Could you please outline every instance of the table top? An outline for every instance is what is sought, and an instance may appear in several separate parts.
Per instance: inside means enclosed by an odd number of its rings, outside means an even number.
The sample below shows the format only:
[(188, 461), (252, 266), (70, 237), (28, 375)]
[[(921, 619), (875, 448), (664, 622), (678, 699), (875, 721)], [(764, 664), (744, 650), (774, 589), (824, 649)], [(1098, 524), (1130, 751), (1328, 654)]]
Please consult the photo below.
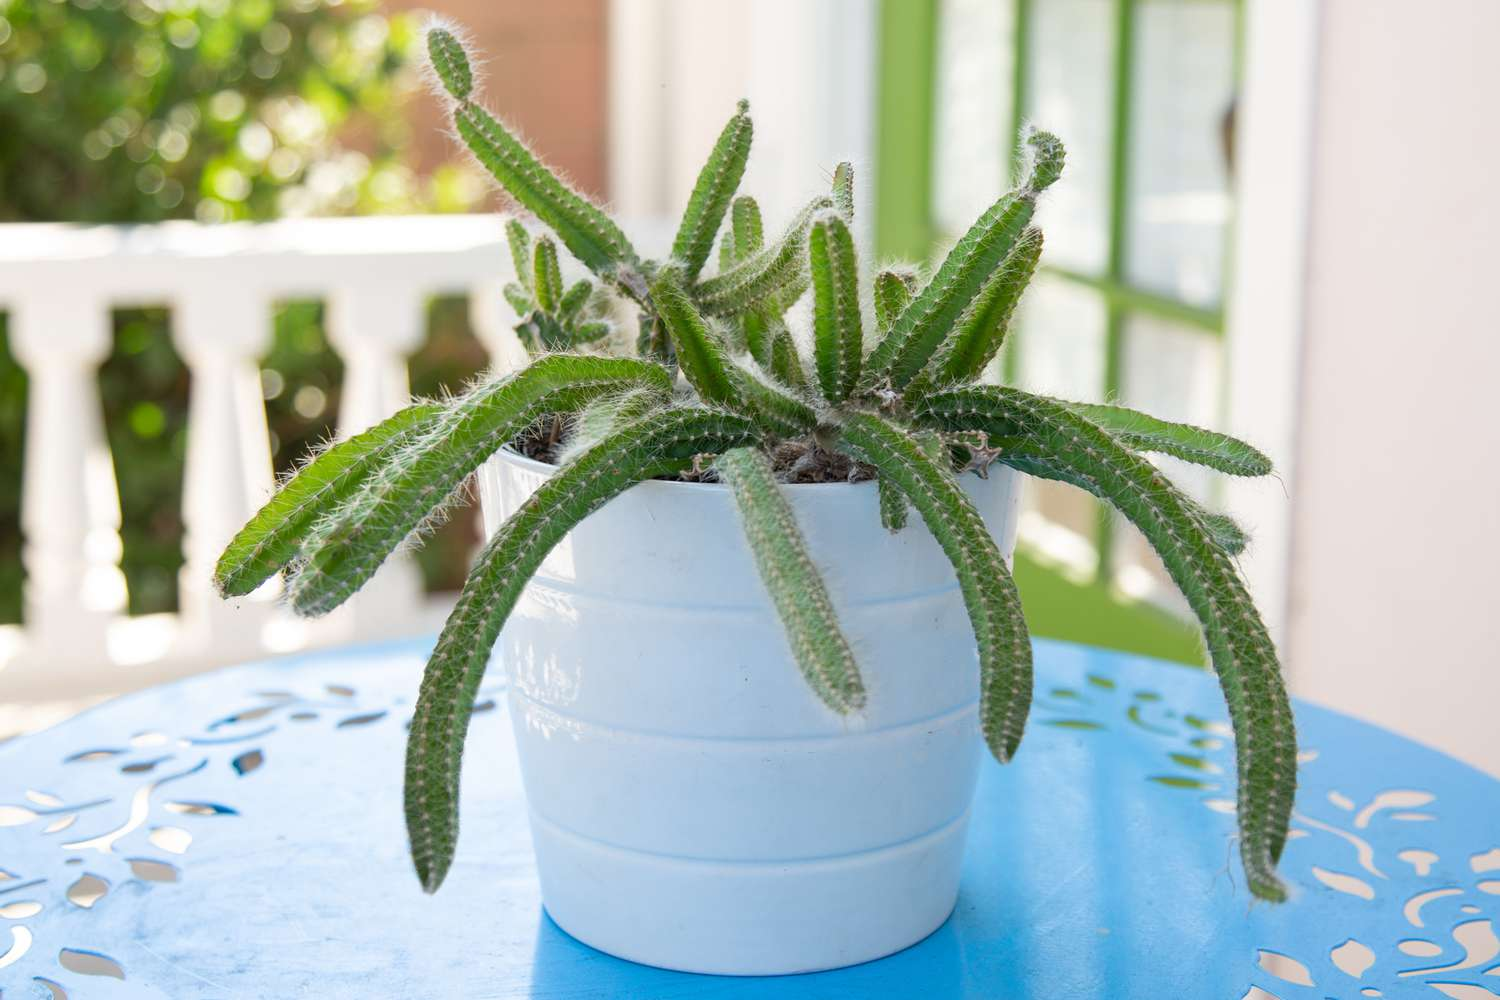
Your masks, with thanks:
[(1304, 761), (1295, 827), (1281, 866), (1295, 897), (1282, 906), (1252, 903), (1240, 879), (1233, 841), (1232, 751), (1214, 678), (1195, 670), (1068, 644), (1037, 642), (1037, 703), (1027, 740), (1013, 765), (983, 768), (957, 910), (932, 937), (895, 956), (842, 971), (765, 979), (697, 976), (642, 967), (598, 953), (558, 930), (541, 907), (499, 671), (491, 671), (470, 733), (464, 777), (464, 835), (446, 887), (433, 898), (421, 894), (406, 857), (399, 784), (406, 723), (429, 641), (353, 648), (236, 667), (121, 698), (49, 730), (0, 746), (0, 995), (13, 998), (449, 997), (640, 998), (818, 997), (1195, 998), (1453, 997), (1468, 1000), (1500, 996), (1500, 783), (1442, 754), (1323, 708), (1297, 704)]

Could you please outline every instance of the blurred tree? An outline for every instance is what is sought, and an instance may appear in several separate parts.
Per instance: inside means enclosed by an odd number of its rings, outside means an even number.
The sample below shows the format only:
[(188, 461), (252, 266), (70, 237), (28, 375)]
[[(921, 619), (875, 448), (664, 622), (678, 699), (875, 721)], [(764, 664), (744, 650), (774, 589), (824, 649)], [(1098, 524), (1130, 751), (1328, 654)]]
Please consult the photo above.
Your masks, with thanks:
[[(442, 167), (420, 180), (399, 156), (408, 135), (404, 107), (416, 88), (420, 51), (419, 25), (413, 15), (382, 15), (373, 0), (211, 0), (171, 4), (146, 0), (0, 0), (0, 221), (146, 222), (190, 217), (208, 222), (322, 214), (465, 210), (484, 190), (465, 167)], [(116, 313), (114, 351), (101, 370), (101, 394), (121, 492), (126, 573), (132, 614), (175, 608), (181, 532), (180, 502), (189, 379), (171, 344), (166, 310), (139, 309)], [(309, 443), (332, 432), (341, 370), (322, 330), (320, 304), (298, 302), (279, 309), (264, 379), (277, 468), (286, 469)], [(19, 621), (21, 578), (18, 513), (26, 382), (8, 349), (0, 316), (0, 621)], [(461, 316), (449, 309), (433, 332), (445, 379), (460, 380), (482, 365), (482, 354)], [(453, 572), (433, 563), (426, 574), (435, 582)]]

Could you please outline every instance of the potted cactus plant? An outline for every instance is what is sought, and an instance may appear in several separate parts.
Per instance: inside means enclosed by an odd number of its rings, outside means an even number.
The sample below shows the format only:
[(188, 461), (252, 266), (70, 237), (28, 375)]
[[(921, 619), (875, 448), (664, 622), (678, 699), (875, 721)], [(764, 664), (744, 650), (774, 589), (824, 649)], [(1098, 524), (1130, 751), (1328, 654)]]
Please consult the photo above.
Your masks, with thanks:
[[(285, 570), (290, 606), (308, 616), (335, 609), (479, 474), (489, 537), (430, 656), (410, 730), (405, 781), (410, 851), (423, 888), (435, 892), (453, 864), (459, 825), (459, 770), (472, 703), (499, 640), (545, 902), (555, 921), (586, 942), (627, 958), (690, 971), (763, 974), (814, 970), (865, 961), (910, 945), (940, 925), (954, 906), (964, 834), (982, 745), (1003, 763), (1018, 751), (1032, 697), (1031, 644), (1008, 563), (1022, 473), (1072, 484), (1115, 506), (1151, 541), (1201, 623), (1234, 725), (1237, 749), (1239, 849), (1250, 890), (1264, 900), (1285, 898), (1275, 868), (1286, 838), (1297, 773), (1293, 720), (1274, 649), (1233, 561), (1245, 539), (1232, 522), (1193, 503), (1140, 453), (1160, 452), (1236, 475), (1266, 475), (1270, 462), (1241, 441), (1122, 408), (1044, 398), (984, 378), (1042, 250), (1032, 211), (1064, 166), (1060, 141), (1033, 130), (1024, 180), (980, 217), (925, 282), (895, 269), (874, 274), (868, 301), (852, 232), (851, 168), (768, 241), (755, 201), (737, 193), (751, 145), (752, 121), (743, 102), (715, 142), (665, 260), (645, 260), (611, 218), (559, 179), (475, 100), (469, 55), (448, 27), (429, 31), (429, 51), (459, 135), (493, 177), (599, 279), (564, 288), (554, 241), (508, 226), (518, 279), (507, 291), (533, 360), (443, 401), (419, 402), (309, 461), (231, 542), (217, 569), (220, 592), (240, 596)], [(633, 356), (610, 355), (609, 299), (640, 317)], [(787, 318), (801, 298), (811, 299), (810, 335)]]

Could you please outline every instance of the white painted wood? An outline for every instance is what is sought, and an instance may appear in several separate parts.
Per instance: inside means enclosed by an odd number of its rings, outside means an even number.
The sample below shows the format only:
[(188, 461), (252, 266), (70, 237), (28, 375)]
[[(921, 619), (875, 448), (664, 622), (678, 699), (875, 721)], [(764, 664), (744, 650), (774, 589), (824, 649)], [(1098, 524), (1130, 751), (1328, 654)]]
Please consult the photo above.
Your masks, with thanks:
[[(251, 657), (374, 636), (428, 633), (440, 626), (453, 595), (422, 595), (409, 565), (383, 574), (347, 609), (310, 624), (275, 606), (275, 582), (250, 598), (222, 603), (210, 590), (211, 569), (224, 542), (265, 501), (272, 487), (269, 443), (257, 363), (269, 346), (273, 303), (290, 298), (327, 299), (330, 336), (347, 366), (338, 432), (345, 435), (382, 419), (408, 399), (406, 359), (420, 347), (425, 331), (423, 304), (430, 295), (468, 292), (475, 329), (500, 370), (512, 370), (526, 361), (500, 288), (513, 275), (500, 217), (492, 215), (304, 220), (212, 226), (178, 222), (136, 227), (85, 227), (39, 224), (0, 225), (0, 309), (9, 312), (14, 350), (31, 377), (22, 510), (29, 580), (23, 626), (0, 626), (0, 703), (80, 702)], [(184, 488), (185, 552), (180, 613), (127, 617), (120, 557), (118, 496), (102, 424), (96, 370), (110, 346), (110, 308), (171, 303), (173, 338), (190, 373), (189, 442)], [(658, 254), (670, 243), (672, 229), (661, 221), (626, 225), (643, 252)]]
[(611, 0), (608, 13), (609, 44), (608, 48), (609, 154), (610, 199), (618, 212), (645, 217), (667, 212), (669, 185), (662, 154), (668, 140), (670, 125), (662, 95), (668, 80), (666, 54), (669, 36), (668, 0)]
[(1236, 117), (1236, 219), (1227, 336), (1226, 430), (1254, 442), (1272, 458), (1279, 472), (1276, 479), (1224, 481), (1225, 505), (1250, 531), (1254, 541), (1239, 561), (1275, 640), (1286, 652), (1293, 502), (1298, 486), (1297, 452), (1301, 351), (1305, 323), (1306, 251), (1317, 88), (1318, 4), (1304, 0), (1251, 0), (1245, 11), (1244, 85)]
[(257, 359), (271, 347), (270, 301), (226, 272), (220, 279), (180, 293), (173, 303), (171, 320), (174, 343), (190, 371), (190, 396), (183, 504), (185, 561), (179, 579), (182, 630), (178, 638), (184, 655), (202, 655), (217, 648), (258, 652), (260, 629), (266, 620), (274, 590), (232, 602), (220, 601), (212, 590), (213, 569), (219, 553), (243, 523), (269, 497), (273, 484), (269, 443)]
[(684, 205), (707, 154), (740, 97), (750, 99), (756, 131), (750, 164), (741, 189), (760, 201), (769, 231), (775, 233), (807, 199), (826, 189), (840, 159), (856, 163), (857, 202), (869, 206), (873, 157), (873, 113), (876, 6), (874, 0), (759, 0), (753, 5), (730, 0), (618, 0), (611, 5), (610, 89), (612, 114), (610, 149), (612, 196), (620, 211), (635, 216), (674, 216)]
[[(406, 358), (417, 351), (425, 337), (425, 296), (419, 285), (388, 283), (375, 287), (347, 282), (334, 288), (327, 304), (326, 323), (330, 341), (346, 364), (336, 434), (343, 440), (389, 417), (411, 400)], [(421, 601), (422, 587), (419, 570), (405, 553), (389, 558), (367, 585), (330, 617), (329, 628), (348, 635), (372, 638), (398, 636), (406, 629), (412, 608)]]
[(1500, 433), (1493, 400), (1500, 367), (1500, 329), (1494, 309), (1496, 276), (1500, 271), (1500, 202), (1495, 183), (1500, 134), (1493, 126), (1500, 71), (1492, 43), (1500, 34), (1500, 5), (1483, 0), (1420, 6), (1387, 0), (1323, 0), (1308, 253), (1288, 639), (1295, 687), (1301, 693), (1396, 729), (1500, 775), (1500, 617), (1497, 613), (1496, 565), (1500, 565)]
[(120, 569), (120, 512), (112, 462), (104, 434), (96, 371), (110, 350), (110, 316), (105, 302), (88, 293), (86, 283), (71, 287), (60, 284), (42, 289), (47, 293), (11, 311), (12, 346), (29, 379), (21, 521), (25, 540), (23, 556), (28, 576), (23, 613), (29, 626), (30, 652), (37, 661), (48, 661), (60, 680), (71, 679), (78, 666), (104, 654), (106, 622), (125, 608), (125, 584)]

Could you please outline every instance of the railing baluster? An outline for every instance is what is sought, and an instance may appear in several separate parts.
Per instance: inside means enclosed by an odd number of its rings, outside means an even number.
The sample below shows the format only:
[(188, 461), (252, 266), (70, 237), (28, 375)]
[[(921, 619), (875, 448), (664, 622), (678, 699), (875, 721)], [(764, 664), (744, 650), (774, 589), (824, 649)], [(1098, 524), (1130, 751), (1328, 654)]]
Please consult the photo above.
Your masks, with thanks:
[(270, 347), (272, 330), (268, 299), (254, 291), (223, 282), (184, 291), (173, 304), (172, 323), (174, 340), (190, 371), (191, 380), (183, 513), (186, 530), (180, 588), (182, 626), (179, 640), (184, 652), (211, 648), (217, 658), (230, 650), (257, 650), (275, 587), (269, 586), (247, 600), (220, 602), (209, 583), (219, 552), (244, 522), (269, 497), (274, 483), (258, 360)]
[[(345, 363), (337, 434), (342, 439), (387, 418), (410, 401), (407, 358), (421, 346), (425, 337), (425, 296), (417, 287), (372, 283), (355, 286), (337, 286), (329, 296), (326, 322), (330, 341)], [(362, 639), (409, 633), (411, 619), (423, 600), (419, 571), (409, 556), (394, 555), (334, 619), (339, 627)]]
[(127, 590), (121, 569), (120, 508), (112, 461), (104, 433), (96, 370), (111, 347), (109, 304), (74, 290), (48, 289), (44, 295), (22, 301), (10, 312), (14, 354), (28, 372), (29, 386), (21, 522), (25, 538), (24, 559), (28, 574), (23, 611), (31, 666), (45, 670), (47, 657), (78, 671), (90, 671), (89, 658), (104, 660), (107, 624), (124, 610)]

